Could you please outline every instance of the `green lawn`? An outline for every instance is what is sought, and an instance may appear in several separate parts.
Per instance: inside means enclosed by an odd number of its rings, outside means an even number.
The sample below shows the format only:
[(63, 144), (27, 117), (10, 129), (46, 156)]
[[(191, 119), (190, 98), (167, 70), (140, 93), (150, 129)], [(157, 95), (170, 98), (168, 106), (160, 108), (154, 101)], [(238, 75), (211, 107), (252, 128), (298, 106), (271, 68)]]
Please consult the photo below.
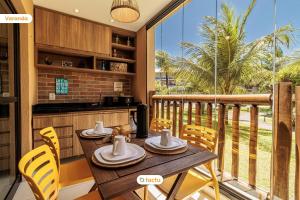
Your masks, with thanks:
[[(257, 160), (257, 187), (266, 191), (270, 191), (270, 178), (271, 162), (272, 140), (272, 130), (258, 129), (258, 144), (257, 151), (258, 149)], [(239, 179), (247, 183), (248, 181), (249, 144), (249, 125), (240, 123), (240, 138), (239, 175)], [(230, 120), (229, 123), (226, 127), (225, 150), (225, 162), (224, 171), (231, 173), (231, 155), (232, 139), (231, 124)], [(292, 152), (291, 156), (290, 171), (290, 182), (289, 187), (290, 199), (293, 199), (294, 194), (295, 160), (295, 137), (293, 137)], [(205, 113), (202, 117), (202, 124), (205, 125), (206, 123)], [(188, 122), (187, 121), (187, 112), (184, 113), (184, 123)], [(266, 118), (266, 123), (272, 123), (272, 118)], [(217, 128), (217, 124), (214, 120), (214, 125), (213, 127)], [(259, 120), (264, 120), (263, 118), (259, 118)], [(213, 119), (216, 119), (214, 115)]]

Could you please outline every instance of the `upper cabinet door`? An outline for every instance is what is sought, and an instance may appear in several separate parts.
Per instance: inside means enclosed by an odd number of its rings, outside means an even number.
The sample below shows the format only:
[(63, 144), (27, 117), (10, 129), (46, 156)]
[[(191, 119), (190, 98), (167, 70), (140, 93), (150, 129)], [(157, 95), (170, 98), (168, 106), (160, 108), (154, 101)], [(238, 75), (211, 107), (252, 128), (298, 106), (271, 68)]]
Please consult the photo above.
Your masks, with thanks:
[(109, 56), (111, 56), (111, 49), (112, 33), (111, 29), (112, 28), (101, 25), (95, 24), (94, 27), (94, 35), (93, 33), (94, 41), (94, 52), (103, 54)]
[(63, 47), (67, 48), (74, 49), (82, 50), (80, 34), (81, 32), (81, 20), (67, 16), (63, 15), (60, 15), (60, 24), (59, 22), (60, 30), (60, 43), (59, 47)]
[(59, 24), (60, 20), (60, 16), (57, 14), (46, 10), (40, 9), (35, 9), (35, 39), (36, 43), (58, 46), (59, 46), (60, 42), (60, 28)]
[(35, 8), (35, 39), (36, 43), (49, 45), (79, 50), (93, 52), (102, 54), (107, 55), (111, 55), (111, 28), (109, 27), (74, 17), (54, 12), (39, 8)]

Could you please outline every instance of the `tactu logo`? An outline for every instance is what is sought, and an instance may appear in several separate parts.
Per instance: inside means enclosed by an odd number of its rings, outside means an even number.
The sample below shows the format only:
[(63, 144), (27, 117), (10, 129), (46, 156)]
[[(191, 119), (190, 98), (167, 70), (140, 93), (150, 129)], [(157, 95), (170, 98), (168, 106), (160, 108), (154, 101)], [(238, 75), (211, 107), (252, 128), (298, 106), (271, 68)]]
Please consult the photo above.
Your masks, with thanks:
[(163, 177), (159, 175), (141, 175), (137, 177), (137, 183), (141, 185), (158, 185), (162, 184), (163, 180)]

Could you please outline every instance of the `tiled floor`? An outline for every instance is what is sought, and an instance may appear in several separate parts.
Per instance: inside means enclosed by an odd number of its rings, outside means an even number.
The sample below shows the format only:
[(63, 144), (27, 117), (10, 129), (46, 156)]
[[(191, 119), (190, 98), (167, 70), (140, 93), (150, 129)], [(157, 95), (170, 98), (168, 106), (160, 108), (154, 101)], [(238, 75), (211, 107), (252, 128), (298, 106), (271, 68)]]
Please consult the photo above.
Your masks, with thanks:
[[(60, 191), (59, 196), (59, 200), (71, 200), (81, 196), (87, 193), (90, 189), (94, 183), (94, 181), (90, 181), (84, 183), (78, 184), (68, 187), (62, 188)], [(13, 200), (34, 200), (34, 197), (29, 186), (26, 182), (22, 182), (19, 187), (15, 195)], [(207, 187), (202, 192), (196, 193), (191, 197), (186, 200), (214, 200), (214, 192), (211, 188)], [(165, 200), (165, 196), (158, 191), (154, 186), (149, 186), (149, 200)], [(137, 192), (141, 197), (143, 193), (143, 189), (141, 189), (137, 191)], [(228, 198), (224, 197), (220, 198), (223, 200), (229, 200)]]

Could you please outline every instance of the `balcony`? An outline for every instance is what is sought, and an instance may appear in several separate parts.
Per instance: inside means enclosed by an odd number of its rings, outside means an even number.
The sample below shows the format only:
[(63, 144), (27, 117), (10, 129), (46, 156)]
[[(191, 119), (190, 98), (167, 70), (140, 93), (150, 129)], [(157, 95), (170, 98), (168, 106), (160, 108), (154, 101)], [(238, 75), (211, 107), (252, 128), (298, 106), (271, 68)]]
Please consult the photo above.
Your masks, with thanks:
[[(254, 198), (263, 199), (270, 198), (270, 195), (279, 196), (284, 199), (288, 199), (289, 191), (292, 196), (294, 183), (300, 180), (295, 179), (295, 174), (297, 174), (295, 158), (297, 157), (294, 149), (295, 141), (294, 134), (299, 135), (299, 128), (300, 118), (298, 113), (295, 119), (295, 110), (300, 111), (299, 104), (300, 86), (293, 95), (290, 83), (280, 83), (275, 86), (274, 94), (224, 95), (155, 95), (155, 91), (150, 93), (150, 119), (157, 118), (165, 118), (173, 121), (172, 134), (178, 137), (184, 124), (192, 124), (204, 126), (218, 130), (218, 143), (216, 153), (218, 157), (215, 167), (218, 172), (218, 178), (220, 182), (220, 186), (223, 190), (244, 198)], [(274, 121), (265, 124), (266, 112), (263, 111), (268, 108), (273, 110), (273, 115), (268, 118)], [(296, 119), (297, 128), (293, 127)], [(296, 141), (296, 147), (300, 144)]]

